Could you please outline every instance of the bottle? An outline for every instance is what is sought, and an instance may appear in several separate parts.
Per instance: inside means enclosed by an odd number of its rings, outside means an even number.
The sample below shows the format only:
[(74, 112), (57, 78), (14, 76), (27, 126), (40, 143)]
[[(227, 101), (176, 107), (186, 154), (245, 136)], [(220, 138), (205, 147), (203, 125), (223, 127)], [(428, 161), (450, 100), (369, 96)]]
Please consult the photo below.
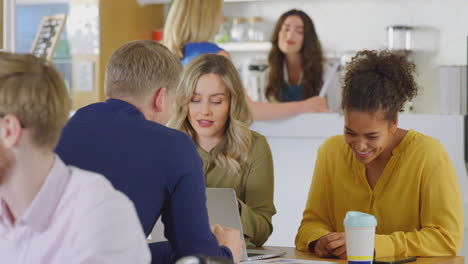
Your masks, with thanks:
[(252, 42), (261, 42), (265, 41), (265, 32), (263, 26), (263, 20), (261, 17), (255, 16), (250, 18), (250, 23), (248, 31), (248, 40)]
[(247, 30), (246, 19), (242, 17), (237, 17), (233, 19), (233, 23), (230, 34), (231, 36), (231, 41), (234, 42), (243, 42), (247, 41)]
[(215, 36), (215, 42), (220, 43), (230, 42), (230, 32), (229, 27), (230, 29), (229, 20), (227, 17), (223, 16), (222, 23), (216, 35)]

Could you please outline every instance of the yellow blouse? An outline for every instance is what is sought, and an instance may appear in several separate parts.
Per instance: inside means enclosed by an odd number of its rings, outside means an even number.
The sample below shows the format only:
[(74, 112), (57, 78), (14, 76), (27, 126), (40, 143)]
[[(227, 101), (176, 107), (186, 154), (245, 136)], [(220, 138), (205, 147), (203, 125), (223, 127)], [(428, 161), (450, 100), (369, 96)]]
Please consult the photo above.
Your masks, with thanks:
[(296, 237), (296, 246), (298, 250), (307, 251), (310, 243), (331, 232), (344, 232), (343, 222), (346, 212), (352, 210), (373, 214), (377, 219), (378, 224), (376, 229), (375, 248), (376, 257), (395, 256), (438, 256), (455, 255), (460, 250), (463, 239), (463, 217), (461, 197), (456, 174), (448, 155), (441, 144), (436, 140), (410, 129), (405, 137), (393, 151), (390, 159), (372, 190), (367, 182), (365, 165), (358, 161), (342, 135), (329, 138), (319, 149), (312, 183), (302, 221)]

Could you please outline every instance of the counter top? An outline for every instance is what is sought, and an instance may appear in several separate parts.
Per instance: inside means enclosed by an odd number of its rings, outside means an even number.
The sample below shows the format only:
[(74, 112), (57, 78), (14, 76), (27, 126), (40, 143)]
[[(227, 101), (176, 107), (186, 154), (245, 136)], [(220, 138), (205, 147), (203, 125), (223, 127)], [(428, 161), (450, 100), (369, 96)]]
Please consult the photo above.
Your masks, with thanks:
[[(466, 169), (464, 153), (464, 115), (444, 115), (422, 114), (400, 114), (398, 127), (405, 129), (412, 129), (432, 137), (438, 140), (442, 143), (450, 157), (458, 174), (464, 202), (468, 204), (468, 179)], [(311, 140), (315, 139), (323, 141), (329, 137), (336, 135), (343, 134), (344, 124), (344, 119), (343, 115), (336, 113), (313, 113), (311, 114), (303, 114), (290, 118), (286, 119), (262, 122), (255, 122), (250, 128), (269, 138), (293, 138), (298, 139), (302, 138)]]
[[(346, 264), (347, 262), (346, 260), (336, 259), (329, 259), (319, 258), (314, 254), (306, 252), (297, 251), (294, 247), (264, 247), (266, 248), (277, 249), (285, 251), (287, 253), (281, 258), (310, 260), (325, 261), (335, 262), (341, 264)], [(428, 263), (439, 264), (463, 264), (465, 258), (460, 256), (454, 257), (432, 257), (418, 258), (416, 262), (410, 262), (413, 263), (423, 263), (430, 264)]]

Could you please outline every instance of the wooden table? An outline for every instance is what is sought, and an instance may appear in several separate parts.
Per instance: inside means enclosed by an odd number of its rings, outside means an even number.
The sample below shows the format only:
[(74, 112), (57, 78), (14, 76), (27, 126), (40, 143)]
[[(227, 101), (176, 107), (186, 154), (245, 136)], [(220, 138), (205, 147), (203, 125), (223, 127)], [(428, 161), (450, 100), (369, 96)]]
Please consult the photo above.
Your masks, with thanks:
[[(318, 260), (335, 262), (341, 264), (346, 264), (347, 262), (346, 260), (334, 259), (329, 259), (319, 258), (314, 254), (306, 252), (297, 251), (295, 248), (289, 247), (263, 247), (265, 248), (278, 249), (286, 252), (286, 255), (283, 256), (283, 258), (295, 259), (314, 260)], [(439, 264), (464, 264), (464, 257), (456, 256), (458, 257), (434, 257), (418, 258), (416, 262), (409, 262), (412, 263), (423, 263), (430, 264), (428, 263)]]

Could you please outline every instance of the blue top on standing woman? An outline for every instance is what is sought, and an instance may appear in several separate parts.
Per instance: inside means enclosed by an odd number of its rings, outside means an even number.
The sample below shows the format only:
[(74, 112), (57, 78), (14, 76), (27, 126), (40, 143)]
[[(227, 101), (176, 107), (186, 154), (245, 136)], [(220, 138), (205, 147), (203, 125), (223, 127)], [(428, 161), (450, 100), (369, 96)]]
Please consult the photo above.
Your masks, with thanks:
[(195, 42), (193, 43), (188, 43), (184, 45), (183, 50), (184, 57), (180, 61), (184, 67), (193, 59), (198, 56), (204, 54), (209, 53), (213, 53), (215, 54), (222, 50), (219, 46), (213, 43), (209, 42)]

